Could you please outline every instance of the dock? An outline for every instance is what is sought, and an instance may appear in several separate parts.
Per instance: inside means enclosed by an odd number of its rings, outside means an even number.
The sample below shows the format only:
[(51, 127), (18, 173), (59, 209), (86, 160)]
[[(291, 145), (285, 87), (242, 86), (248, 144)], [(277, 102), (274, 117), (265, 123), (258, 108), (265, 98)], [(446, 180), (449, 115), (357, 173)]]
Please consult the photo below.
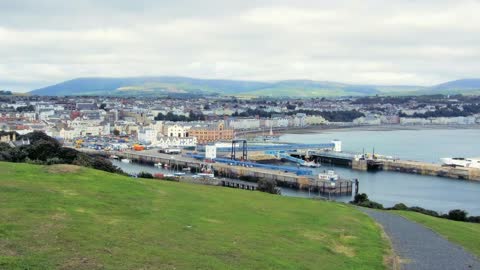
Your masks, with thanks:
[[(480, 181), (480, 169), (474, 168), (444, 166), (440, 164), (416, 161), (396, 159), (380, 155), (364, 158), (361, 154), (326, 151), (318, 151), (314, 152), (310, 152), (308, 157), (320, 163), (349, 167), (355, 170), (368, 171), (379, 171), (379, 170), (426, 175), (476, 181)], [(299, 156), (303, 158), (306, 158), (304, 154)]]
[[(195, 172), (199, 172), (206, 167), (211, 167), (216, 176), (223, 177), (229, 179), (239, 179), (242, 177), (246, 177), (275, 180), (279, 186), (302, 190), (309, 190), (319, 192), (323, 194), (342, 195), (351, 195), (353, 191), (353, 181), (343, 179), (334, 187), (329, 187), (317, 179), (313, 175), (311, 170), (307, 168), (299, 168), (295, 166), (283, 166), (263, 164), (259, 163), (218, 158), (213, 162), (204, 160), (203, 156), (194, 154), (172, 155), (160, 153), (156, 150), (135, 151), (131, 150), (123, 151), (100, 151), (83, 149), (84, 151), (93, 154), (101, 155), (106, 157), (114, 155), (122, 159), (128, 159), (135, 162), (153, 165), (153, 164), (158, 163), (166, 164), (171, 168), (178, 170), (189, 167)], [(251, 185), (249, 190), (254, 190)], [(228, 186), (228, 182), (224, 183)]]

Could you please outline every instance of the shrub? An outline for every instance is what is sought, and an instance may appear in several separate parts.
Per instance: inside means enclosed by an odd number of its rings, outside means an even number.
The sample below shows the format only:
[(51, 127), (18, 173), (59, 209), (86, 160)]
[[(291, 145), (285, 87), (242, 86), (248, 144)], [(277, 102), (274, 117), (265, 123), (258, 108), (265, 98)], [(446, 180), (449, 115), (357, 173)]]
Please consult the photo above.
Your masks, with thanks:
[(273, 194), (279, 194), (281, 193), (279, 188), (277, 188), (277, 184), (275, 180), (267, 179), (260, 179), (257, 183), (258, 185), (257, 190), (268, 193)]
[(364, 201), (357, 204), (359, 206), (370, 208), (377, 209), (384, 209), (383, 205), (379, 203), (373, 201), (367, 200), (368, 201)]
[(137, 177), (142, 178), (153, 179), (154, 177), (151, 173), (145, 172), (139, 172), (141, 173), (137, 174)]
[(469, 222), (476, 223), (480, 223), (480, 216), (471, 216), (469, 217), (468, 217), (467, 221)]
[(399, 204), (396, 204), (390, 209), (395, 210), (408, 210), (408, 208), (405, 204), (401, 203), (397, 203)]
[(63, 160), (62, 160), (57, 157), (52, 157), (54, 158), (50, 158), (46, 160), (44, 164), (49, 165), (60, 164), (64, 163)]
[(368, 196), (367, 194), (363, 193), (359, 194), (356, 194), (353, 201), (353, 204), (358, 204), (360, 203), (369, 201)]
[(468, 215), (466, 211), (459, 209), (455, 209), (450, 211), (449, 211), (448, 215), (448, 219), (454, 220), (457, 221), (467, 221), (467, 215)]
[(424, 214), (436, 217), (437, 217), (441, 216), (435, 211), (426, 209), (420, 207), (414, 206), (415, 207), (410, 207), (408, 210), (421, 213)]

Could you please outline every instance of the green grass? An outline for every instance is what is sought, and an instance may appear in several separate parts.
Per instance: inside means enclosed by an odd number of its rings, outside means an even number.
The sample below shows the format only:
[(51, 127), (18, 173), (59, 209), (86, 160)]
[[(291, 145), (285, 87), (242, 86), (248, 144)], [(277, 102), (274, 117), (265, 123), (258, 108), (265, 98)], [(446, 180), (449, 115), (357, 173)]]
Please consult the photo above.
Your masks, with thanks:
[(63, 165), (43, 166), (0, 162), (0, 269), (370, 269), (384, 269), (383, 258), (389, 248), (379, 229), (371, 219), (351, 206), (335, 203), (285, 197), (257, 192), (153, 180), (139, 180), (89, 169)]
[(461, 222), (438, 218), (414, 212), (404, 211), (396, 211), (396, 213), (402, 215), (402, 216), (425, 226), (431, 229), (444, 237), (450, 241), (456, 243), (480, 258), (480, 224), (473, 223)]

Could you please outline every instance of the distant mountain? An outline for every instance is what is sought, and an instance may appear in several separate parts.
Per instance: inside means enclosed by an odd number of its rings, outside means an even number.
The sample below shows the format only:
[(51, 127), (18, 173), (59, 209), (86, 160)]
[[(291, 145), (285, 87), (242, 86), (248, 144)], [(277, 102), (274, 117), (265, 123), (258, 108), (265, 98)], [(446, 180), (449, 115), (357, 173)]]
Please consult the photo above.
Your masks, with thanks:
[(71, 80), (43, 88), (31, 91), (30, 94), (37, 95), (55, 95), (59, 96), (78, 95), (147, 95), (162, 95), (176, 93), (214, 93), (216, 92), (228, 94), (239, 92), (246, 92), (267, 86), (268, 83), (244, 81), (224, 80), (209, 80), (180, 77), (172, 77), (164, 76), (162, 77), (145, 77), (123, 78), (80, 78)]
[(308, 97), (335, 96), (354, 96), (383, 95), (427, 94), (444, 93), (470, 92), (480, 90), (480, 79), (470, 79), (453, 81), (431, 87), (411, 86), (357, 85), (326, 81), (296, 80), (288, 80), (272, 82), (229, 80), (199, 79), (184, 77), (160, 76), (156, 77), (108, 78), (80, 78), (67, 81), (54, 85), (31, 91), (30, 94), (35, 95), (67, 96), (72, 95), (101, 95), (124, 96), (162, 96), (176, 94), (212, 94), (246, 96), (269, 96), (276, 97), (285, 96)]

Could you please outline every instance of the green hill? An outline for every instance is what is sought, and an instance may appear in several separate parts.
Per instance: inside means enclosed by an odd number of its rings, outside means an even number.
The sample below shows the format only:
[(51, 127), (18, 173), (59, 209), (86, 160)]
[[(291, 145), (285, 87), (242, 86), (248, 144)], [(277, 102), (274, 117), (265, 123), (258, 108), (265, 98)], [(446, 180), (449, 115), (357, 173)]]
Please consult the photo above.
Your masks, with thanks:
[(43, 166), (0, 162), (0, 269), (370, 269), (384, 269), (383, 258), (389, 247), (381, 236), (381, 231), (370, 218), (349, 205), (273, 195), (257, 192), (153, 180), (140, 180), (94, 170), (67, 165)]
[(173, 95), (211, 95), (215, 94), (243, 96), (294, 97), (328, 97), (351, 96), (394, 95), (421, 95), (444, 94), (480, 94), (480, 79), (465, 79), (452, 81), (429, 87), (409, 85), (370, 85), (350, 84), (327, 81), (299, 80), (285, 80), (274, 82), (206, 79), (202, 79), (183, 77), (160, 76), (156, 77), (94, 78), (78, 78), (28, 92), (34, 95), (58, 96), (81, 95), (144, 96), (151, 97)]
[(200, 79), (184, 77), (176, 77), (160, 76), (155, 77), (111, 78), (80, 78), (67, 81), (54, 85), (31, 91), (30, 94), (37, 95), (63, 96), (74, 95), (100, 95), (123, 96), (162, 96), (178, 94), (196, 94), (209, 95), (213, 94), (247, 96), (262, 96), (281, 97), (285, 96), (306, 97), (333, 96), (362, 96), (389, 93), (394, 91), (411, 93), (424, 88), (416, 86), (392, 86), (358, 85), (324, 81), (300, 80), (287, 80), (272, 82), (205, 79)]

